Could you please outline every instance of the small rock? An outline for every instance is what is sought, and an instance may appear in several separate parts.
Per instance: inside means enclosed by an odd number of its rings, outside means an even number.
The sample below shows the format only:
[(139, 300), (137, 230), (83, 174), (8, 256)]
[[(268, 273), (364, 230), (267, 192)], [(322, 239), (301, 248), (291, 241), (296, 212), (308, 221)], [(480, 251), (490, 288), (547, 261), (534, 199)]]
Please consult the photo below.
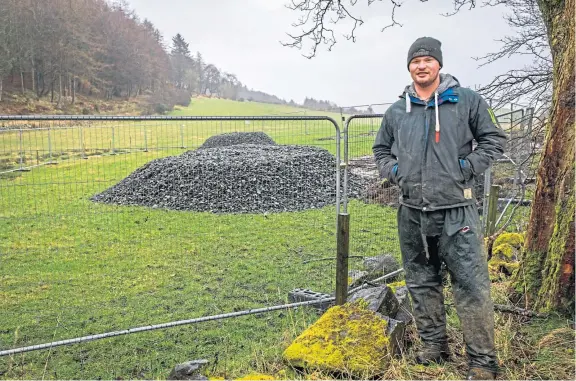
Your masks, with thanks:
[(378, 276), (388, 274), (399, 269), (400, 265), (396, 259), (392, 255), (388, 254), (384, 254), (379, 256), (365, 258), (363, 263), (365, 270), (369, 272), (371, 276)]
[(353, 302), (362, 299), (368, 303), (367, 308), (372, 311), (377, 312), (385, 316), (396, 316), (399, 308), (399, 303), (391, 289), (386, 286), (381, 286), (377, 287), (372, 287), (363, 289), (358, 291), (351, 296), (350, 302)]
[(387, 316), (382, 317), (386, 320), (388, 324), (387, 329), (387, 334), (389, 338), (390, 342), (390, 353), (397, 355), (401, 355), (404, 348), (406, 323), (402, 321), (391, 318)]
[(168, 377), (169, 380), (208, 380), (208, 377), (201, 374), (201, 370), (207, 363), (208, 365), (208, 360), (201, 359), (199, 360), (194, 360), (184, 363), (176, 365)]
[[(315, 292), (311, 290), (307, 289), (302, 289), (298, 288), (289, 292), (288, 297), (289, 302), (292, 303), (304, 302), (308, 301), (324, 299), (332, 297), (331, 295)], [(326, 311), (329, 308), (334, 305), (334, 301), (325, 300), (327, 301), (316, 304), (310, 306), (322, 312)]]
[(407, 287), (405, 281), (398, 281), (400, 282), (391, 283), (386, 285), (392, 289), (399, 304), (399, 308), (397, 314), (392, 317), (396, 320), (402, 321), (406, 325), (412, 322), (413, 318), (413, 310), (408, 288)]
[(368, 272), (360, 270), (350, 270), (349, 273), (349, 287), (352, 288), (359, 286), (364, 280), (368, 278), (369, 274)]

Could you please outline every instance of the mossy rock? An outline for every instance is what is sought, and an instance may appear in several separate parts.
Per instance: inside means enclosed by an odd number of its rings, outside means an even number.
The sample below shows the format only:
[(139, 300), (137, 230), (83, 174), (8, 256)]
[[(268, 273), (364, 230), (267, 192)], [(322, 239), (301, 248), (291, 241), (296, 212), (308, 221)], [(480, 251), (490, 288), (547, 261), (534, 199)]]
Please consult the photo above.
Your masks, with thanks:
[(495, 240), (492, 252), (492, 256), (488, 264), (491, 281), (496, 281), (505, 279), (513, 274), (518, 269), (519, 265), (518, 259), (521, 253), (521, 249), (524, 243), (524, 237), (518, 233), (503, 233)]
[(284, 352), (284, 357), (287, 362), (294, 367), (338, 373), (366, 379), (382, 373), (390, 357), (390, 341), (386, 334), (387, 328), (387, 322), (378, 314), (366, 308), (366, 303), (356, 302), (333, 307), (326, 311), (317, 322), (302, 333)]
[(399, 281), (386, 284), (395, 294), (397, 290), (397, 288), (403, 287), (406, 287), (406, 281), (404, 280), (400, 281)]
[(488, 263), (489, 273), (491, 281), (496, 281), (503, 280), (512, 275), (518, 270), (519, 266), (519, 262), (508, 261), (493, 257)]
[(493, 247), (497, 247), (503, 244), (507, 244), (519, 250), (524, 244), (524, 238), (522, 234), (518, 233), (503, 233), (498, 236), (494, 242)]
[(494, 247), (492, 251), (492, 258), (498, 258), (499, 260), (513, 262), (519, 258), (520, 250), (511, 245), (506, 243), (504, 243)]

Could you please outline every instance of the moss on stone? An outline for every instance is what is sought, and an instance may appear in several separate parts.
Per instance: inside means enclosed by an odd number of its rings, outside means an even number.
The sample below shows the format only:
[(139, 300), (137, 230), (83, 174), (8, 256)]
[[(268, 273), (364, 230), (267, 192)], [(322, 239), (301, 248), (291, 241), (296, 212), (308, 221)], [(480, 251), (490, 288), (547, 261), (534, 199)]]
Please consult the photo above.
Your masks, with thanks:
[(519, 249), (523, 246), (524, 242), (524, 236), (519, 233), (503, 233), (498, 236), (494, 242), (493, 247), (497, 247), (503, 244), (507, 244), (517, 249)]
[(406, 286), (406, 281), (404, 280), (401, 281), (393, 282), (386, 285), (392, 290), (393, 293), (396, 293), (397, 288)]
[(508, 243), (504, 243), (494, 247), (492, 254), (493, 258), (497, 257), (502, 260), (512, 260), (516, 252), (514, 247)]
[(389, 357), (389, 339), (386, 335), (387, 322), (373, 311), (367, 310), (364, 303), (348, 303), (342, 306), (335, 306), (326, 311), (319, 320), (300, 335), (284, 352), (284, 357), (292, 366), (332, 372), (339, 372), (364, 378), (371, 377), (381, 373)]

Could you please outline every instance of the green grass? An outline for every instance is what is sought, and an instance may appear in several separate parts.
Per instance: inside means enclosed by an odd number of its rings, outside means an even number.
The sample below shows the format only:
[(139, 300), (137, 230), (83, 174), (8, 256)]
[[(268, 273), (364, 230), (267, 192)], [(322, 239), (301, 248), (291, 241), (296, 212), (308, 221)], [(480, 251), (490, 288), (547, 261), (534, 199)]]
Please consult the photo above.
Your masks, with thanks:
[(339, 122), (341, 117), (339, 113), (319, 111), (285, 105), (261, 103), (248, 101), (242, 102), (224, 99), (208, 98), (193, 98), (191, 104), (187, 107), (176, 106), (174, 111), (169, 115), (182, 116), (188, 115), (197, 116), (273, 116), (328, 116)]

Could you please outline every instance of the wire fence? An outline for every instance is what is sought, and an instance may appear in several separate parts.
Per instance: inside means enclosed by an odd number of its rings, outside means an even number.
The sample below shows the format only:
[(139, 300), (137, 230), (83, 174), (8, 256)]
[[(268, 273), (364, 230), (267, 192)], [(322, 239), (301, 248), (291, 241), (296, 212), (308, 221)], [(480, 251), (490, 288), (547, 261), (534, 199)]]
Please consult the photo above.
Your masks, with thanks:
[(492, 185), (499, 185), (497, 215), (495, 229), (497, 230), (505, 225), (510, 226), (511, 230), (522, 232), (526, 230), (531, 202), (535, 192), (536, 174), (537, 167), (544, 142), (545, 132), (543, 120), (534, 114), (534, 108), (523, 108), (497, 114), (497, 120), (507, 136), (507, 146), (504, 155), (492, 165), (490, 169), (485, 173), (485, 196), (483, 200), (483, 214), (486, 215), (487, 201), (487, 193)]
[[(400, 259), (400, 251), (397, 233), (396, 210), (399, 200), (400, 193), (398, 187), (389, 187), (381, 182), (372, 151), (375, 138), (380, 126), (383, 114), (363, 114), (349, 117), (346, 122), (345, 135), (347, 144), (344, 153), (349, 175), (364, 178), (366, 185), (358, 199), (346, 199), (348, 212), (351, 219), (350, 224), (351, 230), (350, 237), (350, 255), (363, 257), (390, 254)], [(351, 263), (353, 270), (355, 264)]]
[[(289, 291), (300, 287), (331, 294), (335, 288), (336, 216), (340, 203), (340, 132), (337, 124), (328, 117), (134, 117), (22, 117), (0, 117), (0, 344), (4, 350), (156, 324), (185, 320), (286, 303)], [(284, 337), (295, 333), (297, 324), (306, 325), (315, 314), (301, 310), (297, 313), (256, 314), (237, 321), (210, 321), (194, 327), (180, 327), (14, 355), (0, 358), (2, 378), (164, 378), (172, 366), (191, 358), (206, 357), (225, 368), (234, 362), (252, 363), (263, 348), (279, 348)]]

